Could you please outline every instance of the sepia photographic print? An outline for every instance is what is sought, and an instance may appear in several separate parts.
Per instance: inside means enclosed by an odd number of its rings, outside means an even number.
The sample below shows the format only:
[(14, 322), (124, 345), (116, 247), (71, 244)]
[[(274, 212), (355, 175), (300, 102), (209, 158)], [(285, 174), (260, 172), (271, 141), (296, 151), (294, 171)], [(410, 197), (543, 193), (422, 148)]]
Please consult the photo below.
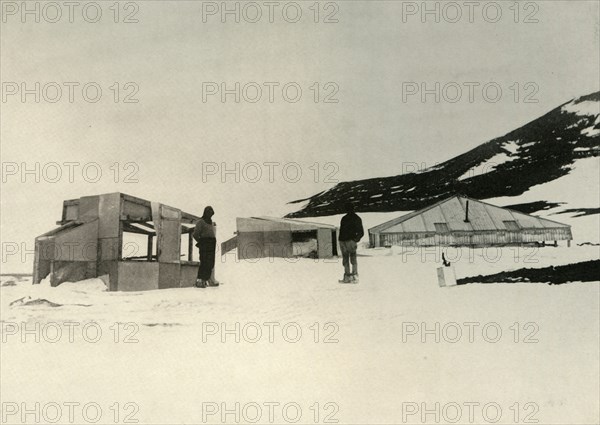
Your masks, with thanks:
[(0, 0), (0, 243), (0, 424), (138, 424), (142, 425), (313, 424), (367, 425), (490, 424), (588, 425), (600, 424), (600, 0), (403, 1), (399, 0)]

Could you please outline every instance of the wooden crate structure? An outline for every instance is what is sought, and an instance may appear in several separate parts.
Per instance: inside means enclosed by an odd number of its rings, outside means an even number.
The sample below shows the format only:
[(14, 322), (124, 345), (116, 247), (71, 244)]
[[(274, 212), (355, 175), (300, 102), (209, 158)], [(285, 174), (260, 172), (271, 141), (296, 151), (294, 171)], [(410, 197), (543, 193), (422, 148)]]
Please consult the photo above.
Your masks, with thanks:
[[(34, 284), (49, 276), (51, 284), (55, 286), (66, 281), (75, 281), (93, 277), (106, 277), (109, 290), (133, 291), (193, 286), (199, 262), (193, 261), (194, 244), (192, 234), (194, 226), (199, 217), (161, 203), (149, 201), (121, 193), (110, 193), (63, 201), (62, 219), (57, 223), (60, 227), (35, 238)], [(126, 235), (137, 235), (137, 242), (126, 242)], [(146, 252), (142, 255), (137, 255), (142, 251)]]

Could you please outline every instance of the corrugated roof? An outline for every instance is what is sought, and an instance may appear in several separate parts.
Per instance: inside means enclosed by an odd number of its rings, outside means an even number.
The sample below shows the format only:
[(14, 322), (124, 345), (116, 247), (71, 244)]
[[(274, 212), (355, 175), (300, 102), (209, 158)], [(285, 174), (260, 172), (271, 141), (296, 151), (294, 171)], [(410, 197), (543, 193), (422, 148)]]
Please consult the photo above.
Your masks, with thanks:
[[(568, 225), (501, 207), (463, 196), (456, 195), (436, 203), (423, 209), (410, 213), (369, 229), (370, 233), (401, 233), (424, 232), (436, 232), (435, 223), (446, 223), (450, 231), (464, 231), (471, 232), (497, 230), (502, 231), (510, 230), (505, 222), (515, 222), (520, 229), (563, 228), (571, 228)], [(469, 221), (465, 222), (467, 201), (469, 205), (468, 212)]]

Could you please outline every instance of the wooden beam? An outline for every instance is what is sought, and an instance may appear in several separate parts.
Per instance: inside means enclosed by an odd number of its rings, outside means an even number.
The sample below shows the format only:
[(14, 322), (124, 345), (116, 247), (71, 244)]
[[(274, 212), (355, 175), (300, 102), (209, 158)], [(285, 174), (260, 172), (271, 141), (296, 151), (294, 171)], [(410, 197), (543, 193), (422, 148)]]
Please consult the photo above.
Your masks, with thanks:
[(150, 261), (152, 260), (153, 244), (153, 235), (148, 235), (147, 246), (147, 260)]
[(147, 217), (136, 217), (124, 214), (121, 214), (120, 219), (122, 221), (126, 221), (130, 223), (145, 223), (151, 220)]
[(123, 231), (131, 233), (149, 235), (153, 235), (154, 233), (153, 232), (144, 230), (137, 227), (133, 226), (126, 222), (122, 222), (123, 227)]
[(155, 231), (155, 227), (152, 224), (144, 222), (145, 223), (132, 223), (135, 224), (140, 225), (150, 229), (153, 231)]
[(195, 228), (193, 227), (189, 227), (182, 226), (181, 234), (189, 233), (192, 234)]
[(181, 211), (182, 222), (193, 224), (202, 218), (197, 216)]
[[(137, 260), (152, 261), (147, 259), (149, 258), (146, 256), (132, 256), (130, 257), (126, 257), (122, 259), (125, 260)], [(156, 257), (154, 254), (151, 258), (151, 259), (155, 259)]]
[(121, 196), (123, 200), (137, 204), (147, 207), (150, 207), (151, 203), (150, 201), (140, 198), (125, 194), (121, 193)]

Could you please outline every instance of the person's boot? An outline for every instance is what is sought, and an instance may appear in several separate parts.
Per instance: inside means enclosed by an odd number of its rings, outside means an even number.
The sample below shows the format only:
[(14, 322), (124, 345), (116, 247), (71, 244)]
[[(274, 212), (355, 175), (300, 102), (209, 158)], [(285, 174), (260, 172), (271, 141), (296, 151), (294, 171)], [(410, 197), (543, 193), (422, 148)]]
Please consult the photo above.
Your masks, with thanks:
[(351, 275), (351, 279), (352, 283), (358, 283), (359, 281), (359, 277), (358, 273), (354, 273)]
[(213, 268), (211, 275), (207, 282), (207, 285), (212, 287), (216, 287), (220, 285), (220, 283), (215, 277), (215, 269)]
[(344, 275), (343, 279), (339, 282), (344, 283), (352, 283), (351, 276), (350, 274), (344, 273)]
[(206, 288), (206, 281), (205, 281), (201, 279), (196, 279), (195, 286), (195, 287), (200, 288)]

